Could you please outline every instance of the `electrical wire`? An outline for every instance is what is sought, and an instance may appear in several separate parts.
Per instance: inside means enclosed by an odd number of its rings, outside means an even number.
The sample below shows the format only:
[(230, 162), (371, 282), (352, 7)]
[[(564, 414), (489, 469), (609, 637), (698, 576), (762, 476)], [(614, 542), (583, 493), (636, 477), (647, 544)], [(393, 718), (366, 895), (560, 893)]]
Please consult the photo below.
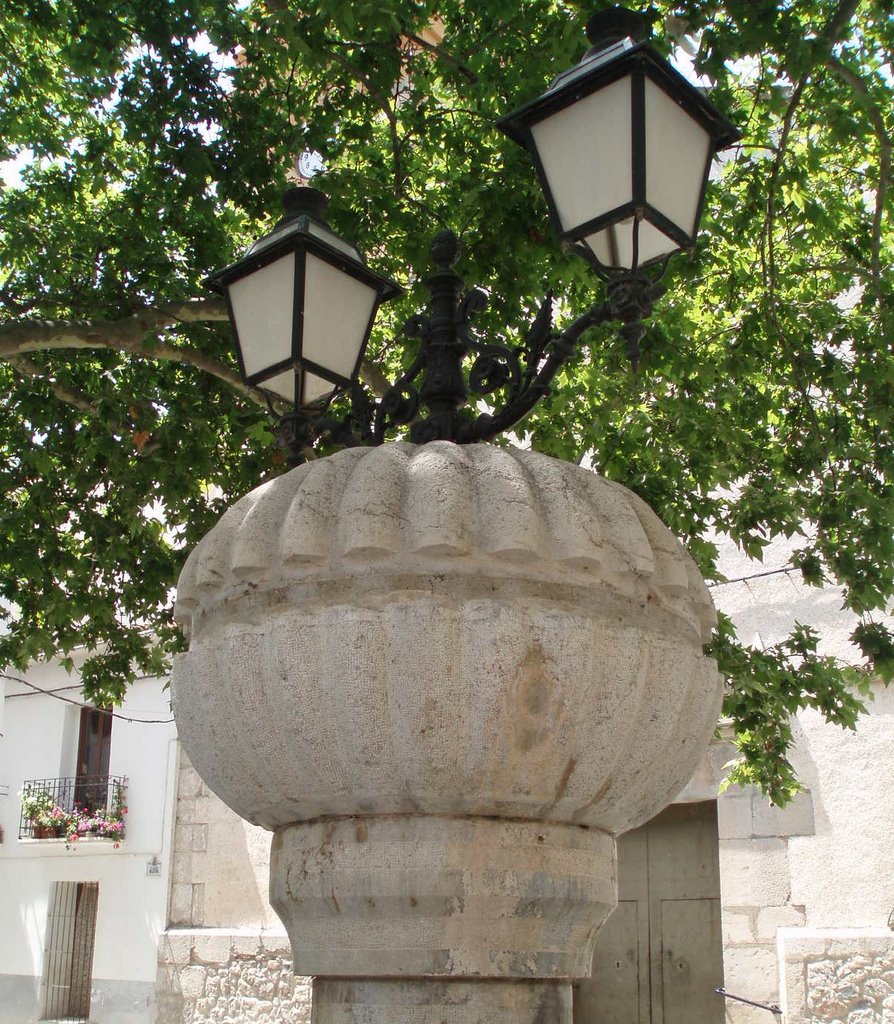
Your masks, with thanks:
[(707, 582), (706, 587), (713, 588), (738, 583), (746, 583), (751, 580), (767, 577), (784, 573), (788, 574), (797, 570), (797, 567), (789, 565), (784, 567), (768, 570), (750, 575), (724, 580)]
[(163, 720), (159, 719), (142, 719), (129, 717), (107, 708), (98, 707), (63, 696), (57, 692), (44, 689), (23, 678), (0, 672), (0, 677), (25, 686), (36, 692), (62, 701), (81, 708), (87, 708), (124, 721), (135, 724), (173, 724), (175, 720), (171, 718)]

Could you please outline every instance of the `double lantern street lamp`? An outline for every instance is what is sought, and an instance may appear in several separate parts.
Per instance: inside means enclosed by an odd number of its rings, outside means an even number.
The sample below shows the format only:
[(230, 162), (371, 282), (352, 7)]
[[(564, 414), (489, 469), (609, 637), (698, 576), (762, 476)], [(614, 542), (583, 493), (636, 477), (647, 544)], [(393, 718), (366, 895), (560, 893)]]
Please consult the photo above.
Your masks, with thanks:
[[(431, 297), (425, 314), (412, 317), (404, 331), (420, 343), (411, 367), (374, 403), (358, 382), (358, 373), (378, 306), (402, 290), (392, 281), (369, 269), (357, 248), (334, 233), (324, 220), (327, 197), (313, 188), (291, 188), (284, 198), (285, 216), (241, 260), (211, 276), (205, 284), (226, 297), (243, 379), (287, 401), (293, 410), (280, 418), (279, 439), (293, 465), (301, 461), (301, 452), (327, 433), (341, 445), (382, 444), (389, 429), (408, 425), (414, 444), (439, 439), (467, 443), (489, 440), (519, 421), (549, 390), (553, 378), (589, 327), (617, 320), (634, 364), (652, 302), (664, 291), (649, 268), (661, 268), (671, 254), (694, 244), (713, 156), (740, 138), (735, 127), (648, 45), (646, 20), (623, 8), (613, 8), (594, 14), (586, 28), (591, 47), (577, 66), (557, 76), (545, 93), (499, 121), (498, 127), (532, 154), (556, 232), (606, 281), (606, 296), (560, 332), (552, 329), (551, 296), (546, 298), (521, 347), (481, 341), (472, 334), (470, 320), (487, 300), (479, 289), (463, 294), (464, 282), (452, 269), (459, 254), (458, 238), (449, 230), (437, 233), (430, 248), (436, 269), (425, 281)], [(481, 397), (503, 389), (503, 404), (476, 416), (462, 411), (470, 392)], [(326, 413), (331, 397), (344, 388), (352, 393), (352, 413), (341, 422)], [(473, 361), (466, 375), (462, 367), (469, 356)]]

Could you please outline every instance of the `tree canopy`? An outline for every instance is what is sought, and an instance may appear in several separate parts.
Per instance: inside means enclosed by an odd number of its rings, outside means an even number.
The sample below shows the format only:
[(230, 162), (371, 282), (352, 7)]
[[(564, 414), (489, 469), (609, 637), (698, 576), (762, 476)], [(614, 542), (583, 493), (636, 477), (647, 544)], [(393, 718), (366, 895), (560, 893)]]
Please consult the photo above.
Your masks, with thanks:
[[(518, 336), (550, 288), (560, 297), (560, 320), (592, 305), (603, 285), (553, 234), (530, 158), (495, 128), (497, 118), (542, 92), (552, 77), (581, 57), (591, 5), (570, 0), (241, 0), (16, 0), (0, 13), (0, 215), (0, 452), (0, 595), (9, 623), (0, 640), (0, 662), (18, 667), (86, 645), (95, 651), (83, 668), (84, 693), (95, 701), (117, 701), (135, 674), (160, 673), (182, 640), (171, 619), (173, 589), (183, 557), (233, 499), (283, 469), (263, 393), (240, 384), (223, 305), (202, 291), (202, 277), (236, 258), (278, 215), (278, 199), (299, 154), (317, 154), (333, 227), (359, 245), (375, 268), (408, 284), (407, 297), (382, 309), (363, 376), (375, 388), (410, 355), (399, 329), (423, 303), (430, 237), (441, 226), (457, 230), (465, 247), (459, 272), (491, 292), (491, 306), (477, 321), (484, 335)], [(883, 619), (894, 593), (894, 291), (891, 186), (893, 0), (651, 0), (631, 0), (652, 19), (655, 45), (712, 82), (712, 101), (741, 128), (743, 139), (712, 181), (697, 248), (672, 260), (634, 372), (612, 327), (591, 330), (584, 354), (564, 369), (551, 396), (522, 425), (536, 449), (581, 462), (639, 492), (686, 544), (708, 579), (716, 578), (717, 540), (727, 537), (756, 558), (774, 536), (796, 537), (795, 564), (810, 584), (837, 583), (858, 620), (854, 666), (823, 657), (808, 627), (766, 651), (744, 644), (723, 618), (712, 648), (729, 680), (726, 703), (745, 761), (739, 777), (760, 783), (779, 801), (792, 791), (789, 716), (803, 706), (817, 706), (831, 721), (853, 727), (870, 674), (892, 678), (894, 643)]]

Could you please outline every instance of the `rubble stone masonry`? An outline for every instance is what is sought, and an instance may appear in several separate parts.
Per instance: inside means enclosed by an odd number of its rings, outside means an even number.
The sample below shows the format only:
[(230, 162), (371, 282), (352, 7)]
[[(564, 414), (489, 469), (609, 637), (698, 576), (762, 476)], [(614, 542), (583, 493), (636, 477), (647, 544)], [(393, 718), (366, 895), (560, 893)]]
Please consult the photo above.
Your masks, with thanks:
[(310, 979), (293, 976), (288, 938), (284, 935), (263, 935), (219, 929), (170, 929), (161, 941), (157, 990), (157, 1024), (233, 1024), (305, 1024), (310, 1021), (311, 999)]

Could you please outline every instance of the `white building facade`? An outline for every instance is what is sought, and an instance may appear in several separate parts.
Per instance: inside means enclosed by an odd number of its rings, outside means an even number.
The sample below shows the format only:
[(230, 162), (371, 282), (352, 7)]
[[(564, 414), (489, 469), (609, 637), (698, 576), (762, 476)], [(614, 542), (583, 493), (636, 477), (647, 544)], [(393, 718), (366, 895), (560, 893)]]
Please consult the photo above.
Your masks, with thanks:
[[(114, 715), (83, 707), (77, 672), (69, 675), (58, 666), (33, 665), (25, 672), (0, 676), (0, 824), (4, 833), (0, 853), (0, 1023), (19, 1024), (45, 1019), (88, 1019), (99, 1024), (151, 1024), (155, 1019), (156, 958), (159, 938), (166, 924), (177, 754), (175, 730), (163, 679), (138, 680)], [(21, 815), (21, 791), (46, 791), (62, 809), (125, 806), (123, 838), (105, 837), (85, 831), (76, 842), (50, 835)]]

